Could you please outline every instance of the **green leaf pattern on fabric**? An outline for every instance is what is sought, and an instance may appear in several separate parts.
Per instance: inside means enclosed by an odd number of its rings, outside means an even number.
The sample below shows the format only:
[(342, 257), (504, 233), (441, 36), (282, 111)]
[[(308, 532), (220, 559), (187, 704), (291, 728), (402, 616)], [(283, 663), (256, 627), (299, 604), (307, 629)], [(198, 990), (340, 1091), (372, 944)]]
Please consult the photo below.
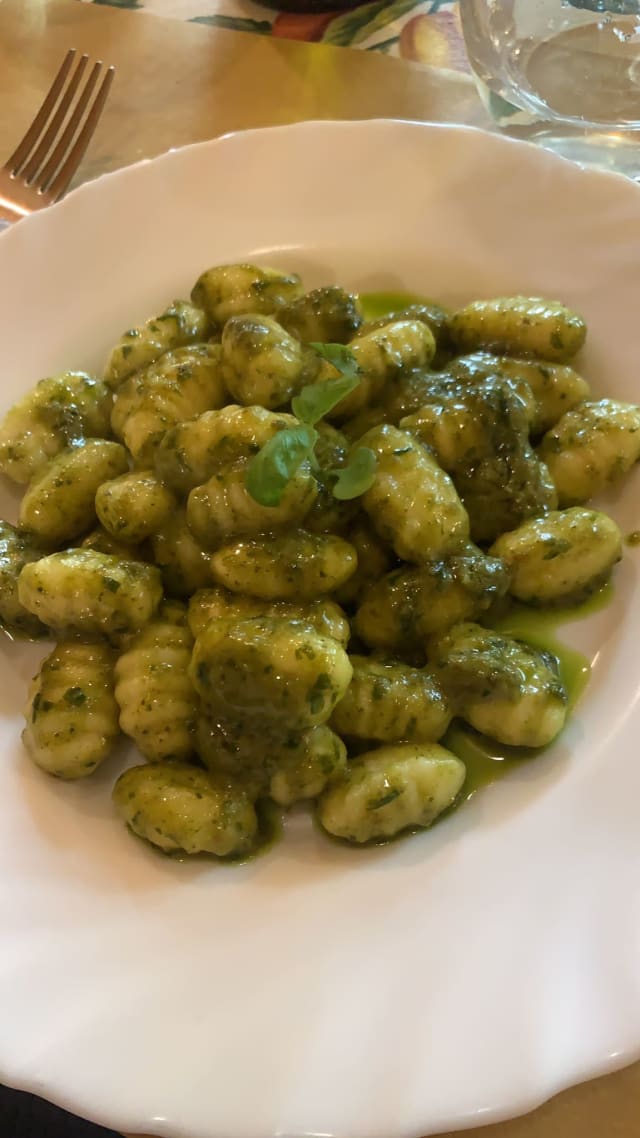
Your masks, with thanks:
[(258, 20), (245, 17), (218, 14), (214, 15), (194, 17), (191, 22), (217, 27), (229, 30), (251, 32), (262, 35), (270, 35), (272, 26), (269, 20)]
[(140, 0), (92, 0), (95, 4), (114, 7), (124, 9), (141, 9), (146, 6)]
[(415, 0), (397, 0), (393, 3), (389, 3), (384, 0), (374, 0), (374, 2), (354, 9), (335, 19), (330, 25), (323, 37), (323, 41), (344, 46), (356, 46), (393, 22), (416, 8)]

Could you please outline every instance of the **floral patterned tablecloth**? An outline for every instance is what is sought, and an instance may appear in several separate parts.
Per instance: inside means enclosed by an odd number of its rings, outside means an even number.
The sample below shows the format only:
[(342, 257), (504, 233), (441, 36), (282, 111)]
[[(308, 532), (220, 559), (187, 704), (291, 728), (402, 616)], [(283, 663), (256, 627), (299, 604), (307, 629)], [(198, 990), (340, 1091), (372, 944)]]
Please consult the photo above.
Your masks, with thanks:
[(332, 12), (304, 15), (276, 11), (249, 0), (83, 0), (119, 8), (141, 10), (158, 16), (187, 20), (205, 25), (305, 41), (320, 42), (394, 55), (409, 60), (457, 70), (467, 70), (466, 58), (459, 25), (458, 0), (373, 0), (347, 12)]

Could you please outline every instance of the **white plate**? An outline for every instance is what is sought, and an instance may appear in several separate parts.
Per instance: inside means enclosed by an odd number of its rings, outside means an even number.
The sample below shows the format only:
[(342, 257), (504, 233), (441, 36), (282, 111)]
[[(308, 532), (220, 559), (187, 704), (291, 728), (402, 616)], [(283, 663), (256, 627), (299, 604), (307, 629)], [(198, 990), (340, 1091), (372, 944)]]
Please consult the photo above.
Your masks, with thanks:
[[(432, 832), (380, 850), (350, 851), (321, 840), (304, 819), (295, 820), (272, 854), (242, 868), (176, 864), (133, 842), (110, 811), (109, 793), (117, 763), (85, 785), (63, 785), (41, 775), (20, 754), (20, 711), (38, 650), (7, 646), (0, 672), (2, 763), (0, 767), (0, 1076), (115, 1128), (181, 1138), (264, 1138), (311, 1135), (345, 1138), (401, 1138), (487, 1122), (531, 1108), (561, 1087), (630, 1061), (640, 1054), (640, 774), (637, 552), (629, 550), (618, 572), (612, 606), (567, 636), (596, 659), (593, 681), (568, 731), (548, 755), (486, 791)], [(374, 122), (306, 124), (238, 135), (164, 156), (100, 180), (0, 237), (0, 368), (4, 406), (43, 375), (68, 367), (97, 368), (120, 331), (188, 290), (202, 267), (246, 257), (300, 270), (310, 286), (335, 280), (357, 290), (407, 288), (452, 302), (517, 291), (561, 297), (586, 315), (591, 331), (584, 366), (597, 391), (632, 399), (638, 395), (640, 264), (640, 191), (617, 177), (582, 171), (536, 149), (466, 129)], [(626, 530), (640, 526), (639, 481), (631, 479), (612, 508)]]

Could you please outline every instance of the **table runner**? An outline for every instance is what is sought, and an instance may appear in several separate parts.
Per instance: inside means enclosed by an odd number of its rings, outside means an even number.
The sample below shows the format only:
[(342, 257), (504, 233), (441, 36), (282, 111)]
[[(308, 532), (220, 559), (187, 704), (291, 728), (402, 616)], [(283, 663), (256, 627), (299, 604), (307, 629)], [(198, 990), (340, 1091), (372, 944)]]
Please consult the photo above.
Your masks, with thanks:
[(320, 42), (398, 56), (411, 61), (461, 71), (468, 69), (461, 35), (457, 0), (373, 0), (347, 12), (304, 14), (279, 12), (248, 0), (82, 0), (117, 8), (143, 11), (157, 16), (181, 19), (210, 26), (311, 42)]

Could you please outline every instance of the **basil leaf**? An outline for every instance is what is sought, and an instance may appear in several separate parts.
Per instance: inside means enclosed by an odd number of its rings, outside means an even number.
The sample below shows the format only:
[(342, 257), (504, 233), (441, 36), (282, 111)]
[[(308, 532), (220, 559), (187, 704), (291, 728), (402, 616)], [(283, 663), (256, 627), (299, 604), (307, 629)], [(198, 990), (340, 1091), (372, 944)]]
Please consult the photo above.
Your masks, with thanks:
[(245, 479), (246, 488), (253, 499), (261, 505), (269, 507), (279, 506), (288, 484), (304, 461), (312, 454), (318, 435), (312, 426), (302, 425), (299, 427), (287, 428), (279, 432), (263, 446), (248, 464)]
[(328, 413), (344, 398), (358, 386), (360, 373), (354, 352), (347, 346), (340, 344), (312, 342), (310, 347), (340, 373), (340, 377), (327, 379), (304, 387), (299, 394), (293, 398), (291, 403), (292, 411), (302, 423), (315, 424)]
[(377, 465), (377, 459), (375, 454), (369, 447), (359, 447), (353, 453), (345, 466), (332, 472), (338, 476), (333, 489), (333, 496), (339, 500), (351, 500), (361, 495), (371, 488), (375, 480)]
[(310, 345), (316, 352), (320, 356), (328, 362), (343, 375), (355, 378), (360, 374), (356, 358), (351, 348), (343, 344), (311, 342)]
[(291, 403), (292, 411), (301, 422), (312, 425), (316, 423), (329, 412), (358, 386), (360, 381), (358, 377), (343, 376), (335, 379), (331, 379), (307, 386), (302, 389), (298, 396), (293, 398)]

